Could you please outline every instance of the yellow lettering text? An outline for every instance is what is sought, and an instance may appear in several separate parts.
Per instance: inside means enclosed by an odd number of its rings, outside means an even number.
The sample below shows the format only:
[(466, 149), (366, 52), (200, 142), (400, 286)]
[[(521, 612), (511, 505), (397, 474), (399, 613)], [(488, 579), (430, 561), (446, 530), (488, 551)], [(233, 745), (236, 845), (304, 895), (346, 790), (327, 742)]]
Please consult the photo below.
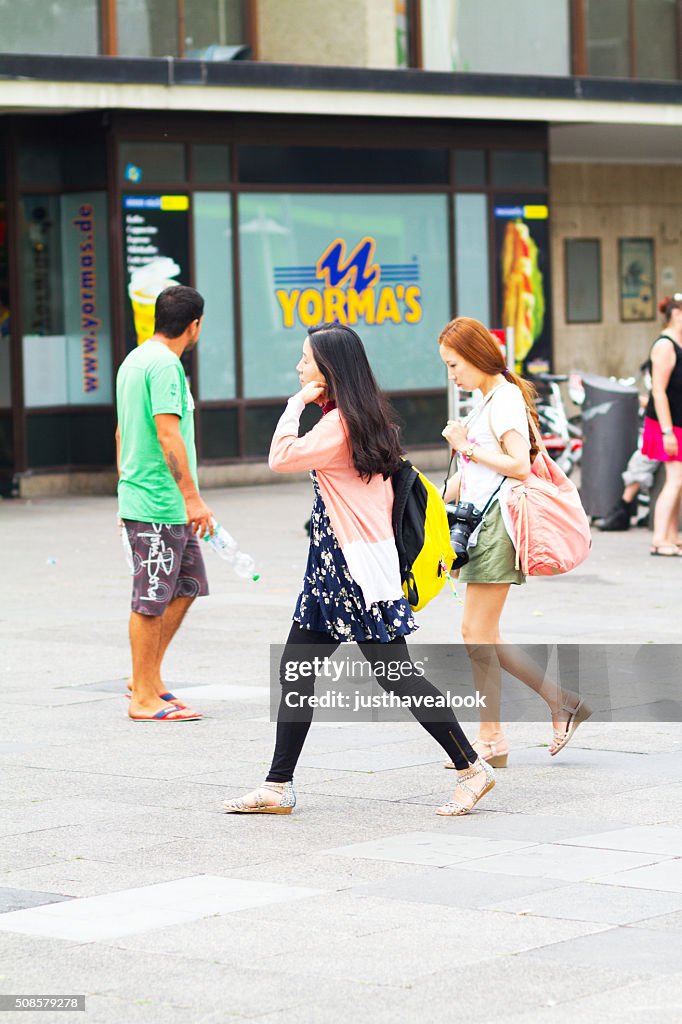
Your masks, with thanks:
[(337, 321), (342, 323), (346, 323), (345, 292), (340, 288), (328, 288), (323, 291), (324, 301), (324, 321), (327, 322)]
[(406, 323), (416, 323), (420, 321), (422, 317), (422, 309), (420, 301), (421, 295), (421, 289), (416, 286), (409, 286), (405, 292), (405, 303), (407, 307), (404, 318)]
[(381, 324), (387, 319), (397, 324), (401, 323), (401, 315), (393, 289), (389, 287), (384, 287), (381, 291), (377, 308), (376, 317), (376, 323)]
[(307, 327), (315, 325), (321, 322), (323, 318), (323, 301), (322, 294), (315, 289), (306, 289), (301, 293), (298, 307), (299, 317), (302, 323)]
[(276, 295), (281, 307), (283, 314), (283, 321), (284, 327), (294, 327), (294, 315), (296, 304), (300, 294), (300, 289), (295, 289), (288, 293), (283, 290), (277, 290)]
[(374, 290), (370, 287), (359, 294), (355, 289), (348, 289), (346, 294), (347, 304), (347, 320), (348, 324), (353, 325), (357, 324), (358, 318), (363, 316), (368, 324), (374, 324), (375, 320), (375, 315)]

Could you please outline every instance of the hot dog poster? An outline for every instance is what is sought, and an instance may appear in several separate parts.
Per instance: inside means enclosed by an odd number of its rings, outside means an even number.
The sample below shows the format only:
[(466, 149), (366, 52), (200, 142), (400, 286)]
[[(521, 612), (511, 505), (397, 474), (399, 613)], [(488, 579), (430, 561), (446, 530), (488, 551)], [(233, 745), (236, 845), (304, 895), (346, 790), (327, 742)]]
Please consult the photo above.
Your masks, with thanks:
[(549, 256), (548, 208), (545, 202), (526, 197), (519, 201), (506, 196), (497, 198), (494, 207), (496, 250), (498, 261), (498, 308), (502, 326), (515, 328), (515, 355), (518, 368), (525, 371), (536, 372), (551, 370), (551, 334)]

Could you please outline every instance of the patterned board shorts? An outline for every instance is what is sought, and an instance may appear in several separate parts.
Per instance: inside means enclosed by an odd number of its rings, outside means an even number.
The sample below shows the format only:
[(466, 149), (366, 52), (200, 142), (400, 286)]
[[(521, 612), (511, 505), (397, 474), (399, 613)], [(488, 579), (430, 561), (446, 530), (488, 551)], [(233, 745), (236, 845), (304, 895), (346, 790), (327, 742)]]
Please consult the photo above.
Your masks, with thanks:
[(189, 524), (163, 524), (123, 520), (132, 553), (132, 611), (146, 616), (161, 616), (174, 598), (206, 596), (209, 590), (202, 552), (197, 538), (192, 532)]

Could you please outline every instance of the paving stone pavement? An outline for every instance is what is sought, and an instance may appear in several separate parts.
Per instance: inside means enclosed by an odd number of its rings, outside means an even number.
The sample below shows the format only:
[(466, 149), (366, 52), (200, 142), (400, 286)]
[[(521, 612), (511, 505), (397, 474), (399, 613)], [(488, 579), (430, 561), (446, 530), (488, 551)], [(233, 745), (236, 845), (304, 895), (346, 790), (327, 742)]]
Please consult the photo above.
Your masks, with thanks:
[[(167, 685), (207, 713), (202, 722), (137, 729), (126, 717), (128, 585), (111, 498), (0, 502), (0, 540), (4, 584), (0, 601), (0, 658), (4, 728), (0, 737), (0, 994), (86, 994), (86, 1022), (145, 1024), (250, 1021), (266, 1024), (377, 1024), (466, 1017), (480, 1024), (656, 1023), (682, 1019), (682, 738), (678, 722), (591, 720), (555, 760), (546, 753), (551, 730), (526, 691), (513, 690), (508, 706), (529, 711), (509, 725), (510, 767), (498, 772), (498, 785), (472, 814), (460, 819), (438, 818), (433, 809), (450, 796), (455, 782), (434, 742), (411, 722), (318, 722), (313, 726), (296, 776), (299, 806), (291, 817), (225, 817), (220, 803), (261, 781), (268, 766), (274, 730), (269, 718), (269, 645), (285, 639), (305, 560), (309, 482), (206, 492), (218, 517), (258, 559), (263, 579), (256, 585), (238, 580), (223, 563), (207, 554), (212, 596), (191, 610), (165, 665)], [(502, 623), (508, 639), (530, 644), (581, 643), (627, 645), (677, 644), (681, 563), (648, 557), (649, 533), (595, 535), (591, 559), (568, 578), (532, 581), (512, 594)], [(419, 644), (457, 643), (461, 607), (447, 590), (420, 615)], [(64, 1020), (64, 1013), (8, 1013), (2, 1020)], [(679, 664), (677, 648), (670, 647), (670, 665)]]

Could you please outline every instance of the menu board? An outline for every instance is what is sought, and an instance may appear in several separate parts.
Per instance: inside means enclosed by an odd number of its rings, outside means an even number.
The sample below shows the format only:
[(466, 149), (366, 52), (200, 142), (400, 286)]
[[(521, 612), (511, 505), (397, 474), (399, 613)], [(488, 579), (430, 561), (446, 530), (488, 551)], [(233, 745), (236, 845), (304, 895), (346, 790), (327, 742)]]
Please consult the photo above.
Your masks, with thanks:
[(189, 283), (189, 222), (190, 200), (188, 195), (129, 195), (123, 197), (124, 259), (126, 274), (125, 319), (126, 346), (129, 350), (149, 339), (154, 332), (154, 311), (156, 300), (161, 291), (170, 286)]

